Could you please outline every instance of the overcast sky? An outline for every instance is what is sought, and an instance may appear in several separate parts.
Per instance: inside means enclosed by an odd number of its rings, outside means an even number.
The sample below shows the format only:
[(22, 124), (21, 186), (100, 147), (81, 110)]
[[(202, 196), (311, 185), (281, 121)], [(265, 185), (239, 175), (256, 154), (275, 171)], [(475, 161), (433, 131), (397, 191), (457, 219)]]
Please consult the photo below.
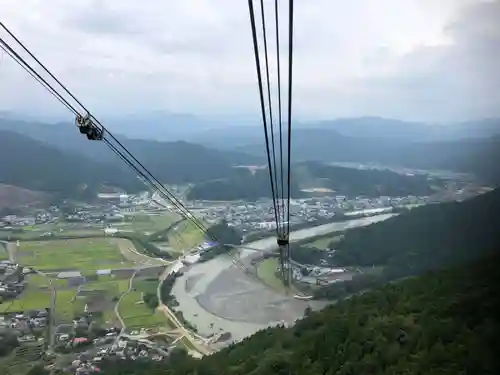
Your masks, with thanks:
[[(106, 116), (162, 110), (173, 113), (188, 113), (200, 116), (220, 116), (259, 115), (259, 103), (247, 0), (21, 0), (0, 0), (0, 18), (95, 114)], [(427, 121), (449, 121), (500, 115), (500, 1), (460, 0), (295, 0), (294, 110), (297, 117), (310, 120), (368, 115)], [(64, 109), (0, 50), (0, 110), (47, 115), (65, 115)], [(288, 1), (280, 0), (282, 33), (282, 62), (286, 63), (287, 47), (286, 22)], [(274, 37), (270, 35), (272, 78), (276, 83), (275, 66), (276, 57)], [(268, 26), (271, 31), (274, 1), (265, 0)], [(0, 36), (10, 42), (4, 31), (0, 30)], [(256, 1), (256, 13), (261, 12)], [(283, 77), (287, 68), (283, 63)]]

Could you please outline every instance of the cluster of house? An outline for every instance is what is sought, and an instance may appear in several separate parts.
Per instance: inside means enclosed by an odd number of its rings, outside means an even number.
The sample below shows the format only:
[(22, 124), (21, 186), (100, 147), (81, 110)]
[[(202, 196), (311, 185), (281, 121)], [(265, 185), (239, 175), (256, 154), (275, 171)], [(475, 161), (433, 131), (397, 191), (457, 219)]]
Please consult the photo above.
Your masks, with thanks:
[(102, 358), (107, 357), (114, 357), (118, 359), (128, 359), (132, 360), (145, 359), (149, 359), (155, 361), (161, 361), (164, 357), (168, 355), (168, 348), (161, 346), (153, 347), (152, 343), (147, 340), (138, 339), (140, 340), (129, 339), (125, 337), (122, 337), (110, 347), (102, 350), (98, 353)]
[[(61, 370), (66, 374), (84, 375), (88, 375), (98, 373), (102, 372), (101, 371), (100, 367), (94, 362), (90, 360), (86, 354), (81, 354), (78, 359), (74, 360), (71, 365)], [(54, 363), (45, 367), (45, 370), (51, 371), (58, 370), (57, 365)]]
[(41, 310), (13, 313), (7, 313), (0, 315), (0, 328), (1, 332), (16, 335), (18, 343), (24, 343), (35, 342), (44, 340), (44, 330), (47, 326), (48, 322), (49, 314), (47, 310), (43, 309)]
[(9, 215), (0, 218), (0, 228), (9, 229), (32, 225), (39, 224), (47, 223), (56, 222), (59, 214), (59, 208), (55, 206), (51, 206), (48, 210), (44, 211), (38, 211), (35, 215), (31, 216), (27, 216)]
[(0, 261), (0, 299), (12, 299), (16, 297), (25, 289), (26, 283), (22, 280), (24, 275), (31, 273), (33, 271), (27, 267), (23, 267), (17, 264), (11, 262), (7, 260), (3, 260), (5, 261)]
[(58, 348), (64, 348), (69, 349), (84, 345), (102, 345), (112, 343), (116, 338), (120, 330), (117, 328), (110, 328), (102, 331), (102, 336), (92, 340), (84, 335), (78, 335), (78, 332), (87, 331), (92, 321), (87, 317), (82, 317), (73, 320), (73, 324), (62, 324), (58, 325), (55, 336), (55, 341)]
[[(78, 354), (71, 364), (62, 370), (65, 373), (79, 375), (88, 375), (101, 372), (101, 365), (104, 360), (124, 360), (122, 359), (137, 360), (144, 359), (155, 361), (162, 361), (168, 355), (167, 348), (161, 346), (153, 348), (150, 342), (146, 343), (141, 340), (136, 341), (132, 339), (122, 338), (117, 339), (117, 332), (109, 332), (104, 338), (94, 339), (93, 342), (95, 347), (83, 353)], [(49, 365), (46, 370), (56, 369), (54, 365)], [(105, 344), (100, 349), (96, 349), (99, 344)], [(109, 344), (110, 340), (114, 344)]]

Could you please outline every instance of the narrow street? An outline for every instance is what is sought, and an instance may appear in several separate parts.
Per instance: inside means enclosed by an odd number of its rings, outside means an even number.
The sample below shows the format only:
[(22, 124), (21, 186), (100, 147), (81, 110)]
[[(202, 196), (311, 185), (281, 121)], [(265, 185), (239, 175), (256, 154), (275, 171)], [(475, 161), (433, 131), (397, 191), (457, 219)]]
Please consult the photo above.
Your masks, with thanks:
[(121, 326), (121, 330), (119, 335), (117, 336), (116, 341), (117, 342), (124, 333), (126, 328), (126, 325), (121, 315), (120, 316), (119, 307), (120, 303), (124, 297), (128, 295), (131, 291), (133, 287), (133, 281), (137, 273), (137, 270), (131, 277), (129, 280), (129, 286), (127, 291), (121, 295), (115, 306), (114, 310), (115, 314), (120, 322)]

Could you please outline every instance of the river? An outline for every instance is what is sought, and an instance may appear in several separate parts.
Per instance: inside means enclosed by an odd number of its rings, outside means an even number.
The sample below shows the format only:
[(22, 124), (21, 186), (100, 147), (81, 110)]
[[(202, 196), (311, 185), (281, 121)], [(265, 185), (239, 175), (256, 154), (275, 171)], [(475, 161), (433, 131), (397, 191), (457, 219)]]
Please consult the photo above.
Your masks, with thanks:
[[(224, 332), (230, 332), (234, 341), (239, 341), (261, 329), (283, 322), (291, 324), (297, 319), (302, 317), (305, 310), (308, 306), (315, 310), (323, 308), (327, 303), (322, 301), (304, 301), (295, 299), (291, 296), (286, 296), (270, 289), (246, 275), (239, 269), (234, 266), (232, 260), (225, 256), (220, 256), (207, 262), (193, 265), (180, 277), (176, 281), (172, 289), (172, 293), (179, 303), (178, 309), (182, 310), (185, 318), (197, 327), (198, 331), (201, 335), (207, 336)], [(388, 219), (395, 214), (386, 214), (342, 222), (325, 224), (315, 227), (298, 230), (291, 233), (290, 238), (291, 242), (299, 241), (319, 235), (327, 234), (367, 225)], [(248, 264), (253, 257), (260, 256), (263, 252), (276, 250), (277, 246), (275, 238), (268, 238), (245, 244), (239, 251), (240, 259)]]

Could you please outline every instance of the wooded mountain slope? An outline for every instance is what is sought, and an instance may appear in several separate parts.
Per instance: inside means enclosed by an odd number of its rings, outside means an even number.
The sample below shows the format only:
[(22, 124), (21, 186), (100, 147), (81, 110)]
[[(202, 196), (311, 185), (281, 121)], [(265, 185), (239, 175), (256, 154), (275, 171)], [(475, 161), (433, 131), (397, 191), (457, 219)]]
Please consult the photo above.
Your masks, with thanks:
[(128, 191), (138, 191), (145, 186), (140, 182), (132, 172), (123, 168), (118, 168), (112, 164), (96, 161), (81, 155), (51, 147), (43, 143), (13, 132), (0, 131), (0, 182), (5, 184), (12, 185), (28, 189), (60, 194), (61, 196), (75, 198), (93, 195), (98, 188), (104, 185), (121, 188)]
[(106, 375), (122, 374), (149, 375), (314, 375), (327, 374), (346, 375), (369, 374), (375, 375), (404, 374), (454, 375), (459, 374), (500, 374), (500, 363), (497, 355), (500, 351), (500, 301), (498, 297), (500, 282), (500, 274), (497, 269), (500, 259), (498, 252), (472, 265), (432, 273), (392, 284), (340, 302), (320, 312), (311, 313), (292, 328), (275, 328), (262, 331), (239, 343), (201, 360), (195, 360), (176, 352), (168, 363), (159, 365), (128, 362), (109, 363), (103, 368)]

